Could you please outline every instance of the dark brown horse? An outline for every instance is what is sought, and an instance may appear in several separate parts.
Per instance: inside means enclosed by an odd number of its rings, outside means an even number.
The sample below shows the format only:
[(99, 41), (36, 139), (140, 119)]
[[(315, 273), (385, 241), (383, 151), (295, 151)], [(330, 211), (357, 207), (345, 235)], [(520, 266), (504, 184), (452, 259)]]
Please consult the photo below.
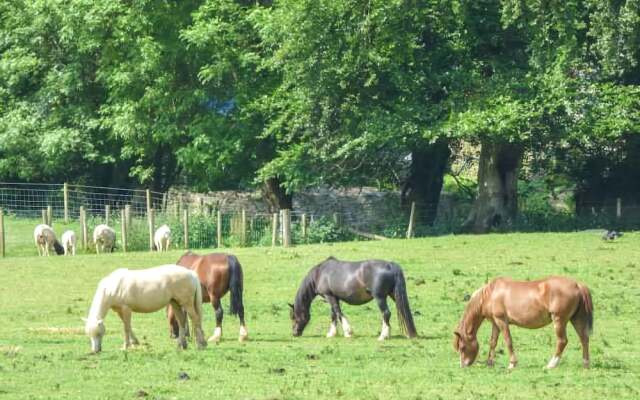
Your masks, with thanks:
[[(213, 253), (201, 255), (188, 251), (175, 263), (192, 270), (197, 274), (202, 286), (202, 303), (212, 303), (216, 319), (216, 327), (213, 334), (208, 340), (215, 342), (219, 341), (222, 335), (222, 328), (223, 310), (221, 304), (221, 299), (229, 290), (231, 293), (230, 298), (230, 314), (239, 316), (240, 324), (239, 341), (247, 340), (248, 335), (244, 319), (243, 292), (243, 274), (241, 266), (237, 258), (233, 255), (222, 253)], [(178, 335), (178, 325), (170, 306), (167, 313), (170, 325), (171, 336)]]
[(553, 322), (557, 339), (556, 352), (547, 365), (547, 368), (556, 368), (567, 343), (566, 325), (570, 320), (581, 341), (583, 352), (583, 366), (589, 368), (589, 336), (593, 327), (593, 306), (589, 288), (566, 277), (549, 277), (545, 279), (533, 281), (516, 281), (506, 278), (498, 278), (479, 289), (473, 294), (467, 305), (454, 337), (454, 349), (460, 353), (460, 361), (461, 367), (469, 366), (475, 361), (479, 348), (476, 335), (480, 326), (485, 319), (492, 322), (492, 331), (487, 365), (493, 366), (497, 341), (501, 331), (510, 355), (509, 368), (514, 368), (517, 363), (513, 348), (509, 325), (513, 324), (522, 327), (534, 329), (543, 327)]

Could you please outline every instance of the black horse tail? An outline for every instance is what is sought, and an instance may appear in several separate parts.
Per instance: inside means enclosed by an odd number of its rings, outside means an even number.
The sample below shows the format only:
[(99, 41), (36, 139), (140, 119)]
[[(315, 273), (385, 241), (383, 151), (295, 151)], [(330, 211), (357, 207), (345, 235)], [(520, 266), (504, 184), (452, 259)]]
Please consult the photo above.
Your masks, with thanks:
[(396, 305), (398, 319), (402, 332), (406, 334), (407, 337), (412, 338), (417, 337), (416, 327), (415, 326), (410, 308), (406, 288), (406, 283), (402, 269), (398, 266), (396, 266), (396, 276), (394, 290), (393, 292)]
[(238, 315), (242, 322), (244, 318), (243, 293), (243, 275), (242, 268), (237, 258), (230, 254), (228, 257), (229, 278), (230, 300), (230, 313), (233, 315)]
[(57, 255), (63, 255), (64, 253), (64, 248), (58, 240), (57, 239), (53, 241), (53, 246), (55, 250)]

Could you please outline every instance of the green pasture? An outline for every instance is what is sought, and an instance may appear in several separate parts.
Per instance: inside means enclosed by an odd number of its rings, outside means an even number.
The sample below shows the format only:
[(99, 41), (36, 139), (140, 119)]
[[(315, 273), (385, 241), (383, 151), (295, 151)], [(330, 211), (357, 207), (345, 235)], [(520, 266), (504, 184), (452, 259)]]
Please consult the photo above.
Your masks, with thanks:
[[(186, 351), (178, 351), (170, 338), (163, 312), (133, 316), (133, 327), (143, 345), (127, 352), (122, 351), (122, 324), (113, 312), (105, 320), (107, 331), (101, 355), (89, 355), (89, 340), (83, 335), (81, 317), (85, 316), (99, 279), (117, 267), (142, 268), (176, 261), (181, 251), (167, 253), (85, 254), (73, 258), (28, 256), (0, 258), (0, 399), (206, 399), (532, 399), (555, 398), (588, 399), (640, 399), (640, 285), (640, 234), (630, 232), (616, 242), (604, 243), (595, 231), (569, 234), (515, 234), (472, 236), (448, 236), (411, 240), (395, 240), (300, 246), (288, 249), (260, 247), (227, 250), (238, 255), (245, 271), (245, 302), (250, 341), (237, 343), (238, 319), (225, 314), (223, 341), (198, 352), (192, 342)], [(463, 297), (499, 274), (528, 280), (552, 274), (572, 276), (591, 287), (595, 310), (595, 331), (592, 341), (592, 369), (583, 371), (579, 343), (572, 328), (563, 360), (557, 370), (543, 370), (556, 344), (552, 327), (533, 331), (515, 328), (511, 331), (520, 365), (513, 371), (507, 371), (508, 362), (501, 337), (496, 367), (489, 369), (482, 362), (462, 371), (451, 345), (453, 330), (465, 305)], [(394, 260), (404, 267), (419, 337), (416, 341), (401, 337), (394, 312), (391, 339), (379, 344), (380, 315), (374, 302), (363, 306), (342, 306), (356, 333), (353, 338), (324, 338), (329, 322), (329, 306), (318, 300), (314, 303), (311, 322), (302, 338), (291, 337), (287, 306), (308, 269), (330, 255), (346, 259), (382, 258)], [(486, 359), (490, 327), (486, 324), (480, 330), (481, 350), (479, 361)], [(205, 331), (210, 336), (214, 322), (211, 308), (206, 304)], [(25, 247), (22, 254), (35, 254), (35, 245), (30, 251)], [(178, 379), (185, 372), (190, 379)]]

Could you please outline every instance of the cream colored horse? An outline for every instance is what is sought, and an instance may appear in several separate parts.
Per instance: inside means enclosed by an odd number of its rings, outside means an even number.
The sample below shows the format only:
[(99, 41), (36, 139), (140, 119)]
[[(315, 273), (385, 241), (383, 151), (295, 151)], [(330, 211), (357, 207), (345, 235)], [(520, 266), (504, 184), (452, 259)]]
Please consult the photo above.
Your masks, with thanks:
[(64, 251), (64, 255), (76, 255), (76, 242), (77, 242), (75, 234), (72, 230), (66, 230), (61, 237), (62, 244)]
[(133, 332), (131, 326), (131, 312), (148, 313), (157, 311), (170, 304), (174, 307), (179, 326), (178, 347), (184, 349), (188, 346), (185, 337), (186, 313), (191, 318), (195, 333), (198, 348), (201, 349), (207, 346), (201, 326), (202, 312), (202, 295), (200, 281), (195, 273), (180, 266), (171, 264), (148, 269), (138, 270), (118, 269), (100, 281), (92, 302), (88, 317), (85, 320), (85, 333), (90, 337), (92, 351), (96, 353), (101, 351), (102, 338), (105, 332), (104, 317), (110, 309), (118, 313), (124, 325), (124, 350), (139, 343)]

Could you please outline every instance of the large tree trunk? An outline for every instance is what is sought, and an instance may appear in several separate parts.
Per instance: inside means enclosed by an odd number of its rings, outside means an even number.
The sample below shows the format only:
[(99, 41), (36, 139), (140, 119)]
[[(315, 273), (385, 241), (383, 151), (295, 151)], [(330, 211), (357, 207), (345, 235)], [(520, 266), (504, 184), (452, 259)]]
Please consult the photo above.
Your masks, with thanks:
[(292, 209), (292, 195), (287, 193), (281, 185), (281, 183), (278, 177), (271, 177), (266, 180), (263, 185), (263, 194), (271, 212), (276, 212), (282, 209)]
[(443, 139), (439, 139), (434, 144), (427, 144), (413, 148), (411, 154), (412, 159), (409, 176), (403, 188), (401, 195), (402, 205), (407, 206), (414, 202), (416, 203), (417, 214), (416, 217), (420, 224), (431, 226), (434, 223), (436, 216), (444, 178), (444, 174), (448, 165), (451, 153), (448, 141)]
[(522, 145), (513, 143), (485, 141), (482, 145), (479, 164), (478, 179), (478, 194), (468, 218), (463, 225), (463, 231), (478, 233), (484, 233), (493, 228), (510, 225), (515, 218), (518, 210), (517, 201), (517, 182), (521, 159), (523, 152)]

